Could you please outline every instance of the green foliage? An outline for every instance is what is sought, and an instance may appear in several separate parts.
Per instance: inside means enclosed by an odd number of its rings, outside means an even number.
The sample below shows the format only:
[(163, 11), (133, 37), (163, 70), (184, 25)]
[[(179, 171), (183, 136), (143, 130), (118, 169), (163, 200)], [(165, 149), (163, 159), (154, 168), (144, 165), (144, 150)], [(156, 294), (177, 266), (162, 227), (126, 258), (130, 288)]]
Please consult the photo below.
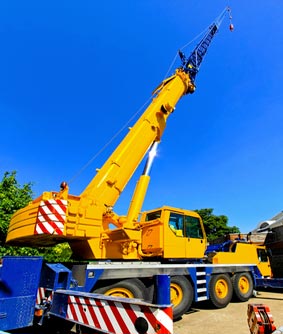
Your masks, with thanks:
[(43, 256), (46, 261), (53, 262), (62, 262), (69, 261), (72, 253), (70, 248), (67, 243), (57, 245), (51, 248), (46, 248), (16, 247), (5, 245), (5, 241), (11, 217), (18, 210), (26, 206), (32, 199), (33, 192), (32, 191), (32, 183), (25, 184), (21, 187), (16, 179), (16, 171), (11, 172), (5, 172), (2, 180), (0, 183), (0, 257), (4, 255), (36, 256)]
[(6, 245), (2, 245), (1, 247), (0, 245), (0, 257), (5, 255), (14, 256), (39, 256), (41, 255), (38, 249), (36, 249), (29, 247), (15, 247)]
[(210, 208), (206, 209), (195, 210), (201, 217), (203, 221), (208, 241), (212, 242), (217, 239), (217, 238), (222, 237), (230, 233), (240, 233), (240, 232), (239, 228), (235, 226), (229, 227), (228, 224), (228, 217), (224, 215), (221, 215), (217, 216), (213, 214), (213, 209)]
[(14, 171), (10, 173), (5, 171), (4, 177), (0, 183), (0, 247), (4, 244), (10, 220), (11, 216), (19, 209), (23, 207), (29, 203), (32, 199), (32, 194), (31, 183), (26, 184), (21, 188), (16, 179), (16, 172)]
[(59, 244), (51, 248), (39, 249), (43, 252), (39, 254), (44, 257), (44, 259), (48, 262), (70, 262), (71, 260), (72, 252), (70, 247), (68, 243), (61, 243), (63, 244)]

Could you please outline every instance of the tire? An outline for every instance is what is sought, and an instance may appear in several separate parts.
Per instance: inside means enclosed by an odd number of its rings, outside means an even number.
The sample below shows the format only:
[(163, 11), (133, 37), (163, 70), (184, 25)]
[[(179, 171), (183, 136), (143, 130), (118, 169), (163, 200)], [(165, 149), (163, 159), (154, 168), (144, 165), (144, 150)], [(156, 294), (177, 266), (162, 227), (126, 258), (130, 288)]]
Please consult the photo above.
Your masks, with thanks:
[(244, 273), (239, 273), (235, 274), (232, 278), (232, 282), (234, 295), (234, 299), (241, 302), (244, 302), (249, 300), (253, 294), (253, 281), (251, 275), (247, 272), (242, 272)]
[(171, 277), (170, 288), (170, 294), (171, 302), (173, 305), (173, 319), (175, 320), (180, 318), (184, 313), (188, 311), (191, 306), (193, 299), (194, 293), (193, 288), (190, 281), (185, 277), (183, 276), (173, 276)]
[(209, 285), (210, 302), (214, 307), (219, 308), (223, 308), (227, 306), (230, 302), (232, 298), (233, 294), (233, 288), (231, 280), (228, 274), (219, 274), (217, 275), (213, 275), (210, 280)]
[(147, 291), (145, 285), (138, 279), (135, 278), (131, 279), (126, 279), (107, 286), (101, 287), (93, 291), (95, 293), (103, 294), (109, 296), (123, 298), (134, 298), (144, 300), (148, 299), (147, 298)]

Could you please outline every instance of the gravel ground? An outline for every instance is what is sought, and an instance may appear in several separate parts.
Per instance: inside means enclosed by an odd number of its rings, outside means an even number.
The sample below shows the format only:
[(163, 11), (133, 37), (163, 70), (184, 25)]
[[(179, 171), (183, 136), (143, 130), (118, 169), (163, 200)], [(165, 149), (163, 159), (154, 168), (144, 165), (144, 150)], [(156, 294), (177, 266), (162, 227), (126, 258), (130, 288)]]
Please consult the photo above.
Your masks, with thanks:
[(232, 301), (225, 309), (211, 309), (204, 303), (195, 304), (189, 313), (184, 315), (180, 320), (174, 322), (174, 334), (194, 334), (198, 333), (213, 334), (249, 334), (250, 332), (247, 320), (247, 316), (248, 304), (263, 304), (269, 307), (270, 310), (273, 317), (274, 323), (277, 329), (283, 325), (283, 289), (280, 293), (276, 292), (262, 291), (258, 292), (258, 296), (251, 299), (247, 302), (237, 303)]

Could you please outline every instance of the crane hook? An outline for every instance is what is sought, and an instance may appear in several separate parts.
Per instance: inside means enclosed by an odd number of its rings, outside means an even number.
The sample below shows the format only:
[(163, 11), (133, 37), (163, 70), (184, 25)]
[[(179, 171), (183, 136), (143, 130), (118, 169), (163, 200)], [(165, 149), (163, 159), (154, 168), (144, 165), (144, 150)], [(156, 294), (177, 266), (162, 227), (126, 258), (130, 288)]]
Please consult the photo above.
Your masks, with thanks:
[(229, 26), (230, 31), (233, 32), (234, 30), (234, 26), (232, 22), (232, 18), (231, 9), (230, 7), (227, 7), (227, 10), (229, 14), (230, 25)]

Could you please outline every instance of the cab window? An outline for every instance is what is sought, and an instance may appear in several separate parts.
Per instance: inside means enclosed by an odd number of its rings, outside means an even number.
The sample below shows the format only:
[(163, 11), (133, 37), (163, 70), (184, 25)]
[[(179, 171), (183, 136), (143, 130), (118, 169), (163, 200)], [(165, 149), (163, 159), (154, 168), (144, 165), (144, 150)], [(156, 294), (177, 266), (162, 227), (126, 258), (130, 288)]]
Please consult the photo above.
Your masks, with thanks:
[(169, 225), (170, 229), (177, 235), (175, 236), (183, 236), (184, 226), (184, 217), (183, 215), (171, 212), (170, 211)]
[(159, 219), (161, 216), (161, 210), (157, 210), (159, 211), (155, 211), (153, 212), (147, 213), (146, 217), (146, 221), (151, 221), (157, 219)]
[(268, 262), (268, 257), (266, 251), (263, 249), (257, 249), (258, 257), (259, 261), (262, 262)]
[(185, 216), (185, 227), (186, 237), (191, 238), (195, 238), (202, 239), (203, 237), (203, 233), (201, 227), (200, 219), (196, 217), (189, 216)]

